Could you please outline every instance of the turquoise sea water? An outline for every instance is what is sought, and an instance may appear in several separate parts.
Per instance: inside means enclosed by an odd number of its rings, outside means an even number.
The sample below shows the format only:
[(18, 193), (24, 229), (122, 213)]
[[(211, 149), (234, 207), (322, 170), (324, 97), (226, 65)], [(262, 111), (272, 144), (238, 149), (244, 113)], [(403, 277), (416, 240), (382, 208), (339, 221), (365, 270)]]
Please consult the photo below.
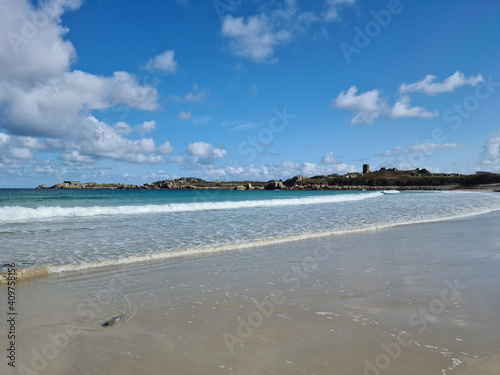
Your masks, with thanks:
[(354, 231), (375, 229), (389, 226), (433, 221), (478, 214), (500, 209), (500, 195), (493, 193), (465, 192), (405, 192), (359, 191), (353, 192), (309, 191), (135, 190), (56, 190), (0, 189), (0, 264), (15, 262), (19, 268), (44, 268), (49, 272), (58, 272), (219, 251), (229, 251), (258, 245)]

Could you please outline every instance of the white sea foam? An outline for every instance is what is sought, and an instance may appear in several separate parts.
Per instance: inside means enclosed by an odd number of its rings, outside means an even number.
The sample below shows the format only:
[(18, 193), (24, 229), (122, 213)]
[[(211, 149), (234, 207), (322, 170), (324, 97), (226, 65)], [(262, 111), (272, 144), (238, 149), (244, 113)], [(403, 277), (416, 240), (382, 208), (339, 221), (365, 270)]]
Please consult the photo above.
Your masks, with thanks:
[(297, 241), (315, 239), (332, 236), (360, 233), (381, 230), (398, 226), (438, 222), (469, 217), (499, 210), (499, 208), (494, 208), (490, 209), (485, 209), (474, 212), (436, 218), (416, 219), (408, 221), (396, 222), (389, 224), (377, 225), (347, 230), (340, 230), (309, 233), (284, 237), (238, 243), (183, 249), (132, 256), (72, 264), (55, 265), (44, 267), (48, 273), (57, 273), (90, 269), (112, 266), (124, 265), (159, 260), (178, 258), (201, 255), (207, 255), (213, 253), (234, 251), (257, 247), (273, 245)]
[(396, 194), (401, 192), (397, 190), (396, 190), (384, 190), (383, 193), (386, 194)]
[(103, 206), (79, 207), (41, 206), (37, 208), (31, 208), (15, 206), (0, 207), (0, 222), (4, 222), (58, 218), (71, 217), (84, 217), (106, 215), (131, 215), (157, 213), (166, 213), (213, 210), (224, 210), (246, 208), (303, 205), (332, 203), (356, 201), (383, 196), (381, 192), (369, 192), (371, 193), (349, 194), (344, 194), (285, 199), (252, 200), (238, 201), (207, 202), (195, 203), (179, 203), (159, 205), (125, 206)]

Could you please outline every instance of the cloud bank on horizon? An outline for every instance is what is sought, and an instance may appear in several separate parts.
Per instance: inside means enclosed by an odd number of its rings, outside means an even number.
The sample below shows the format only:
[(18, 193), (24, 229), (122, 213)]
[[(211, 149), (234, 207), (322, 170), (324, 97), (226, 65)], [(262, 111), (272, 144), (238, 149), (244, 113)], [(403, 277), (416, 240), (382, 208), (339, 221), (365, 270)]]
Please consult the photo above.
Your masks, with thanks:
[[(313, 4), (299, 0), (197, 3), (190, 1), (144, 5), (124, 3), (118, 10), (115, 0), (96, 4), (79, 0), (5, 0), (0, 3), (0, 187), (31, 187), (38, 183), (50, 184), (70, 179), (140, 183), (183, 176), (228, 180), (287, 178), (297, 174), (312, 176), (357, 171), (366, 161), (376, 167), (416, 168), (467, 173), (485, 169), (500, 172), (500, 98), (499, 36), (496, 30), (500, 4), (492, 2), (477, 8), (471, 0), (457, 4), (451, 0), (432, 5), (433, 13), (405, 0), (374, 1), (369, 4), (354, 0), (327, 0)], [(446, 37), (458, 30), (455, 41)], [(346, 45), (356, 52), (346, 55)], [(452, 6), (453, 16), (444, 14)]]

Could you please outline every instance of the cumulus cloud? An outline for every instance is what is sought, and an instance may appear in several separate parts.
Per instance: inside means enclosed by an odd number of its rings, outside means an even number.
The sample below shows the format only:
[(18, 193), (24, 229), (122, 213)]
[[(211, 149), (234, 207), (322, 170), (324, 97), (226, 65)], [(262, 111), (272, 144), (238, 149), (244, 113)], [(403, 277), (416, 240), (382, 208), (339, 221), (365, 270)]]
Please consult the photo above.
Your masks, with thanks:
[(16, 1), (0, 1), (0, 67), (0, 80), (16, 81), (34, 83), (58, 76), (67, 71), (76, 54), (74, 47), (70, 42), (63, 39), (69, 30), (60, 25), (62, 12), (77, 9), (80, 5), (81, 1), (61, 0), (56, 0), (41, 2), (38, 8), (34, 8), (27, 0), (20, 0)]
[(0, 90), (6, 94), (3, 108), (4, 117), (0, 121), (0, 125), (14, 134), (40, 136), (61, 137), (66, 136), (69, 129), (80, 125), (82, 120), (94, 110), (103, 110), (115, 106), (122, 105), (143, 110), (154, 110), (158, 108), (157, 100), (159, 96), (155, 88), (139, 85), (133, 76), (125, 72), (116, 72), (110, 77), (100, 77), (80, 71), (66, 72), (59, 77), (47, 81), (30, 88), (19, 82), (13, 83), (0, 80)]
[(201, 142), (196, 142), (194, 143), (190, 143), (187, 148), (187, 153), (192, 156), (193, 156), (192, 161), (195, 163), (201, 162), (206, 163), (211, 163), (216, 160), (222, 158), (226, 155), (227, 151), (226, 149), (214, 147), (211, 143)]
[(149, 60), (145, 67), (146, 69), (151, 71), (156, 70), (163, 71), (161, 72), (173, 74), (176, 72), (178, 65), (175, 59), (175, 50), (167, 50), (160, 54)]
[(74, 151), (67, 152), (60, 155), (60, 159), (65, 162), (72, 163), (91, 163), (95, 161), (94, 159), (90, 157), (85, 155), (81, 155), (78, 150), (72, 150)]
[(490, 134), (488, 141), (483, 145), (483, 150), (479, 164), (497, 166), (500, 164), (500, 131)]
[(287, 43), (291, 37), (291, 33), (287, 30), (280, 29), (274, 30), (266, 15), (250, 16), (247, 21), (242, 17), (236, 18), (230, 15), (225, 16), (222, 26), (222, 35), (230, 39), (229, 45), (235, 54), (241, 57), (245, 57), (257, 62), (269, 61), (269, 59), (273, 54), (276, 47)]
[[(290, 0), (281, 2), (271, 2), (261, 7), (265, 11), (246, 17), (235, 17), (228, 15), (224, 16), (221, 28), (221, 33), (228, 41), (229, 47), (234, 54), (240, 57), (249, 59), (257, 63), (272, 63), (278, 61), (274, 56), (277, 48), (284, 46), (297, 36), (305, 35), (311, 26), (318, 23), (323, 24), (340, 19), (339, 13), (341, 8), (353, 5), (356, 0), (329, 0), (323, 5), (310, 7), (309, 9), (301, 9), (298, 2)], [(301, 7), (308, 7), (308, 3), (302, 3)]]
[(137, 132), (143, 136), (149, 133), (156, 128), (156, 122), (154, 121), (144, 121), (143, 124), (135, 126), (135, 128), (137, 131)]
[(339, 97), (333, 99), (330, 108), (345, 109), (358, 111), (355, 117), (350, 121), (350, 125), (365, 124), (373, 123), (376, 118), (385, 110), (385, 105), (380, 96), (380, 92), (376, 89), (356, 95), (358, 90), (356, 86), (351, 86), (347, 92), (342, 91), (338, 96)]
[[(156, 121), (147, 121), (133, 127), (122, 121), (109, 125), (96, 119), (93, 111), (104, 111), (121, 106), (131, 109), (153, 111), (158, 109), (159, 94), (153, 86), (140, 84), (135, 76), (127, 72), (117, 71), (107, 77), (70, 69), (77, 52), (71, 42), (65, 39), (68, 29), (62, 25), (62, 16), (66, 11), (79, 9), (81, 0), (47, 0), (34, 4), (26, 0), (0, 1), (0, 93), (0, 128), (11, 134), (0, 133), (0, 164), (12, 166), (11, 172), (15, 173), (14, 166), (20, 174), (27, 168), (40, 172), (65, 174), (65, 169), (61, 165), (72, 164), (79, 171), (100, 159), (106, 158), (137, 163), (164, 163), (163, 156), (174, 152), (168, 141), (157, 147), (151, 138), (129, 139), (125, 137), (136, 131), (141, 137), (155, 129)], [(151, 67), (174, 73), (176, 65), (173, 51), (167, 51), (153, 59)], [(48, 164), (36, 165), (35, 151), (59, 152), (59, 160), (53, 160)], [(28, 160), (26, 164), (18, 164), (18, 160)]]
[(69, 67), (77, 54), (72, 43), (64, 39), (68, 29), (61, 25), (61, 16), (67, 9), (77, 9), (80, 5), (80, 1), (62, 0), (43, 1), (37, 9), (26, 0), (0, 2), (0, 76), (0, 95), (1, 113), (0, 126), (13, 134), (33, 136), (63, 137), (68, 135), (69, 129), (81, 126), (81, 122), (95, 110), (104, 110), (114, 106), (122, 105), (142, 110), (154, 110), (158, 108), (158, 93), (155, 88), (139, 84), (134, 76), (126, 72), (116, 72), (107, 77), (91, 74), (77, 70), (71, 71)]
[(439, 115), (438, 111), (430, 112), (421, 107), (416, 106), (414, 107), (410, 107), (410, 97), (407, 95), (403, 95), (395, 104), (390, 110), (389, 115), (390, 118), (415, 117), (428, 118), (435, 117)]
[(161, 154), (168, 154), (173, 152), (169, 143), (160, 147), (156, 147), (153, 139), (149, 138), (145, 138), (134, 140), (127, 139), (120, 135), (113, 127), (102, 122), (93, 117), (89, 117), (84, 131), (75, 134), (75, 138), (81, 141), (80, 152), (86, 155), (99, 158), (106, 158), (137, 163), (147, 163), (156, 164), (165, 162)]
[(447, 78), (442, 82), (435, 82), (438, 78), (434, 75), (427, 75), (423, 80), (410, 84), (402, 84), (399, 88), (399, 92), (403, 94), (413, 92), (422, 92), (428, 95), (436, 95), (441, 93), (450, 92), (461, 86), (466, 85), (475, 86), (479, 83), (485, 81), (481, 74), (467, 78), (463, 73), (457, 71), (451, 76)]
[(325, 156), (321, 159), (321, 163), (326, 164), (333, 164), (337, 163), (336, 159), (334, 157), (334, 152), (332, 151), (330, 151), (325, 154)]

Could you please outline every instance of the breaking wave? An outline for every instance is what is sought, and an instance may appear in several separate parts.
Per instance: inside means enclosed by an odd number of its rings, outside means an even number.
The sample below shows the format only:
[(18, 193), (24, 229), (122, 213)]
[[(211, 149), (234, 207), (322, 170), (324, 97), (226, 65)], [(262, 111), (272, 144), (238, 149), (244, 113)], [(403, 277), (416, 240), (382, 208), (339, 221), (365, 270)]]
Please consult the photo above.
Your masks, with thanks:
[(371, 193), (349, 194), (343, 194), (324, 196), (320, 196), (297, 198), (258, 200), (232, 201), (212, 202), (182, 203), (178, 203), (158, 205), (153, 205), (103, 206), (79, 207), (41, 206), (37, 208), (31, 208), (16, 206), (0, 207), (0, 222), (5, 222), (59, 218), (82, 217), (88, 217), (106, 215), (135, 215), (140, 214), (163, 213), (215, 210), (225, 210), (245, 208), (305, 205), (358, 201), (383, 196), (382, 192), (369, 192)]

